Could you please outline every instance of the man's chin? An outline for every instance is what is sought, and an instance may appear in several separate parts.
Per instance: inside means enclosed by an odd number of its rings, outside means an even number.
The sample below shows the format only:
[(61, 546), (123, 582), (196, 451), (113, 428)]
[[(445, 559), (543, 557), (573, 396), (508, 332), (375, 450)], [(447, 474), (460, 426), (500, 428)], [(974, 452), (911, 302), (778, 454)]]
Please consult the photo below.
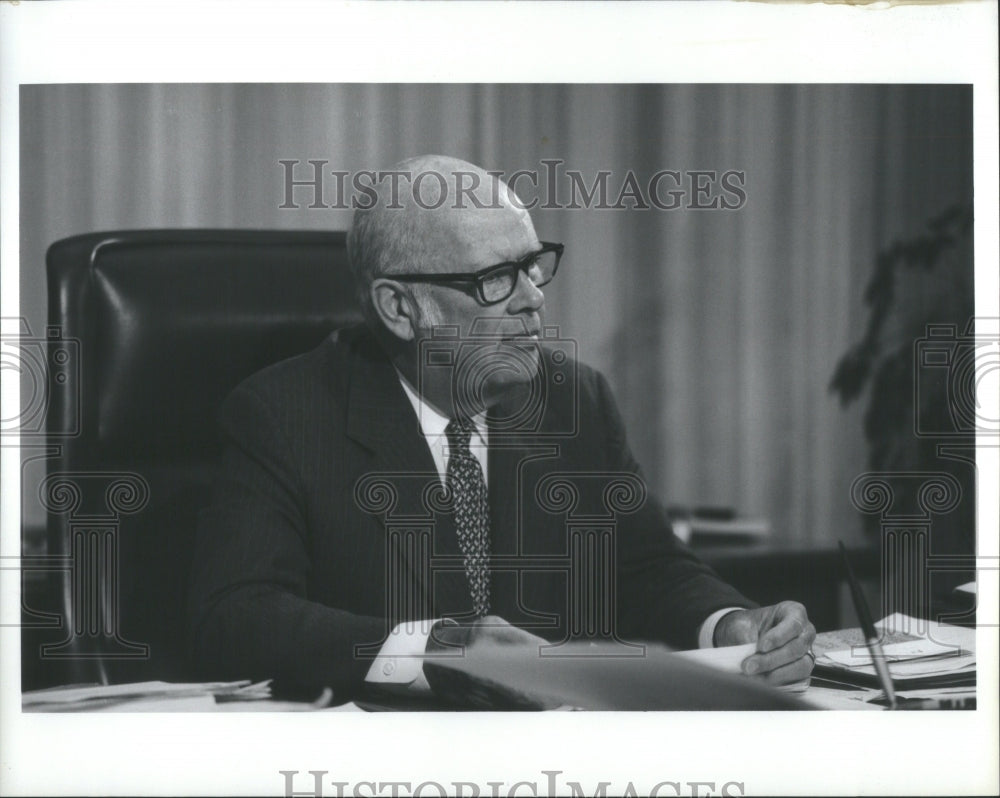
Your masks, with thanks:
[(519, 340), (505, 340), (479, 349), (459, 366), (454, 376), (464, 384), (458, 387), (454, 395), (467, 398), (469, 403), (487, 407), (491, 407), (504, 401), (524, 390), (530, 390), (541, 368), (541, 351), (536, 339), (526, 338)]
[(487, 403), (491, 406), (510, 400), (530, 390), (539, 372), (540, 366), (540, 359), (537, 351), (530, 365), (530, 369), (526, 363), (524, 368), (497, 372), (484, 386), (483, 394), (487, 399)]
[(540, 369), (541, 351), (537, 338), (527, 338), (506, 341), (501, 345), (505, 355), (504, 359), (504, 367), (496, 369), (496, 376), (505, 383), (515, 384), (527, 384), (534, 380)]

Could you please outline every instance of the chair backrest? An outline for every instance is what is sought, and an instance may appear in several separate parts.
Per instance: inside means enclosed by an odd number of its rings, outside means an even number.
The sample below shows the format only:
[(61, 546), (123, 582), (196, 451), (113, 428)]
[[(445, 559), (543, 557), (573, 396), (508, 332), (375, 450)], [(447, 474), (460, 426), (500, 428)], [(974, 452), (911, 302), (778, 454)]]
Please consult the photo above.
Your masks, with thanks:
[(51, 385), (47, 421), (49, 430), (76, 430), (59, 438), (41, 494), (48, 508), (48, 553), (72, 558), (72, 571), (63, 589), (70, 625), (68, 641), (49, 655), (99, 665), (111, 682), (185, 677), (187, 576), (197, 511), (206, 503), (221, 447), (216, 418), (221, 401), (240, 381), (266, 365), (313, 348), (334, 329), (361, 319), (347, 262), (344, 232), (224, 230), (144, 230), (86, 234), (54, 243), (47, 254), (50, 331), (79, 350), (79, 366), (55, 373), (61, 383)]

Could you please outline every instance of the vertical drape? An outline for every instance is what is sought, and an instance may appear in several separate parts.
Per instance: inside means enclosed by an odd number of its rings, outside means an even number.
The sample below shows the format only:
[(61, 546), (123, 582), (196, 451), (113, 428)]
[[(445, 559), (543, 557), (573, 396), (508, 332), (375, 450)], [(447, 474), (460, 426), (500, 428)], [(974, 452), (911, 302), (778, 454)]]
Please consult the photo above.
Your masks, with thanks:
[[(21, 88), (21, 310), (37, 331), (44, 327), (44, 251), (51, 241), (98, 229), (161, 227), (258, 227), (347, 229), (351, 212), (337, 209), (283, 209), (282, 159), (325, 159), (338, 170), (377, 169), (422, 151), (452, 154), (498, 170), (543, 169), (541, 160), (557, 158), (592, 182), (600, 170), (610, 170), (612, 199), (631, 170), (643, 185), (659, 169), (745, 172), (746, 205), (738, 210), (536, 210), (539, 237), (567, 242), (565, 266), (547, 292), (548, 320), (577, 342), (581, 358), (608, 374), (652, 488), (670, 503), (724, 505), (771, 519), (778, 538), (807, 541), (856, 535), (861, 527), (848, 499), (848, 485), (866, 467), (860, 409), (842, 410), (826, 387), (838, 358), (859, 335), (864, 318), (862, 293), (877, 250), (897, 237), (917, 233), (924, 221), (949, 205), (971, 197), (971, 90), (961, 87), (890, 86), (508, 85), (64, 85)], [(41, 516), (26, 498), (26, 522)]]

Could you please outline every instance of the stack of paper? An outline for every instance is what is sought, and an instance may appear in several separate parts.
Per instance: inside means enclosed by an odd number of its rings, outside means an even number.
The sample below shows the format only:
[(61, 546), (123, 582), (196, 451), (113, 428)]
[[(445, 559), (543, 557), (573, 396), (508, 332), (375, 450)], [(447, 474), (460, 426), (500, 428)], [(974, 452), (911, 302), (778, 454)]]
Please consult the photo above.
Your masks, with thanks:
[[(874, 625), (883, 634), (882, 645), (890, 674), (897, 690), (939, 689), (949, 687), (963, 687), (976, 684), (975, 630), (918, 620), (899, 614), (894, 614)], [(878, 678), (860, 629), (818, 634), (813, 649), (816, 656), (816, 675), (828, 681), (878, 687)]]
[(216, 698), (227, 701), (265, 699), (270, 697), (270, 680), (252, 685), (249, 679), (233, 682), (185, 683), (171, 683), (156, 681), (129, 684), (72, 686), (27, 692), (22, 695), (22, 710), (29, 712), (104, 711), (194, 711), (215, 709)]
[[(749, 643), (740, 645), (700, 649), (686, 650), (674, 652), (673, 656), (730, 674), (743, 674), (742, 666), (745, 659), (756, 652), (756, 643)], [(783, 685), (778, 688), (786, 692), (803, 692), (810, 686), (809, 678), (799, 682)]]

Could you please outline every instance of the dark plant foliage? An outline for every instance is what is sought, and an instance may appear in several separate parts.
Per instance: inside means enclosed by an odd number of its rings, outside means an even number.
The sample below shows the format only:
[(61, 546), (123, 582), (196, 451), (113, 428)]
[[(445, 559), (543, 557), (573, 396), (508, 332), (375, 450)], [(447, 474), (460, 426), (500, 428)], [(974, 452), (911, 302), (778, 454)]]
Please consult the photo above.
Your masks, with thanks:
[[(930, 272), (971, 237), (973, 217), (972, 207), (970, 203), (953, 206), (927, 223), (927, 232), (908, 241), (896, 241), (877, 255), (875, 269), (865, 290), (865, 302), (871, 308), (864, 337), (839, 361), (830, 385), (831, 390), (838, 394), (844, 406), (856, 400), (871, 377), (872, 370), (880, 359), (889, 362), (880, 363), (878, 367), (898, 371), (900, 359), (912, 359), (912, 339), (900, 341), (897, 350), (884, 351), (886, 344), (880, 335), (893, 312), (905, 313), (907, 308), (894, 308), (898, 280), (907, 278), (908, 273)], [(952, 273), (954, 291), (965, 311), (963, 316), (939, 317), (925, 317), (924, 324), (954, 323), (962, 330), (974, 312), (973, 276), (971, 260), (960, 264)], [(889, 387), (881, 380), (881, 392)]]
[[(847, 407), (869, 389), (864, 418), (864, 431), (868, 447), (868, 465), (872, 471), (906, 473), (947, 471), (959, 480), (963, 496), (958, 508), (933, 523), (933, 554), (967, 554), (975, 551), (975, 471), (969, 462), (945, 453), (941, 446), (946, 443), (951, 452), (964, 449), (971, 458), (976, 437), (971, 429), (948, 438), (916, 434), (915, 429), (956, 431), (955, 398), (958, 392), (968, 398), (974, 396), (972, 369), (918, 367), (918, 350), (931, 325), (947, 325), (955, 329), (955, 347), (969, 346), (975, 309), (972, 237), (972, 202), (953, 206), (927, 223), (922, 233), (910, 239), (897, 241), (878, 254), (864, 296), (869, 311), (864, 335), (839, 361), (829, 387)], [(918, 498), (913, 481), (894, 486), (894, 511), (919, 513)], [(865, 525), (872, 535), (879, 534), (880, 518), (868, 514)]]

